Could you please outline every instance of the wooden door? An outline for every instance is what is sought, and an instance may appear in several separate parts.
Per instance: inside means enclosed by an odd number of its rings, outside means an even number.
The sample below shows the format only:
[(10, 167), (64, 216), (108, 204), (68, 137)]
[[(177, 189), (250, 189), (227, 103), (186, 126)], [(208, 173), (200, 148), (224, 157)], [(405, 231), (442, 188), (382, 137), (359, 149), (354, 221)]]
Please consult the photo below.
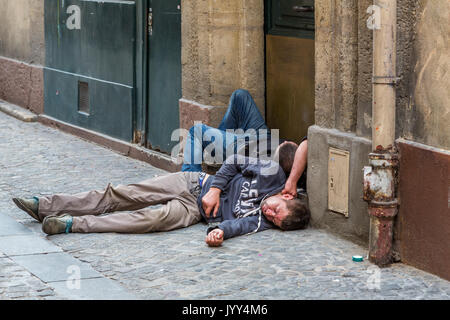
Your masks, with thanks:
[(266, 119), (270, 129), (280, 129), (280, 137), (298, 142), (307, 134), (308, 127), (314, 124), (314, 70), (315, 55), (314, 50), (314, 0), (266, 0), (266, 102)]

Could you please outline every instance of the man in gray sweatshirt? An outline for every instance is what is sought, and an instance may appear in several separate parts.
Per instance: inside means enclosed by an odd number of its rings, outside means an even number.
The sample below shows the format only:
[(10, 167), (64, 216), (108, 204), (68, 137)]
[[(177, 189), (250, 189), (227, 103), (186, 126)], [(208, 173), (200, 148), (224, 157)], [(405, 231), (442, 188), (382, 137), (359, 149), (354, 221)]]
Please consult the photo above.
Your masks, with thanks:
[[(306, 204), (302, 200), (281, 192), (286, 182), (286, 174), (277, 162), (243, 157), (236, 155), (227, 160), (215, 176), (200, 172), (178, 172), (146, 180), (136, 184), (112, 186), (110, 183), (105, 190), (95, 190), (74, 195), (60, 194), (27, 200), (17, 198), (13, 199), (17, 206), (42, 223), (42, 230), (49, 235), (70, 232), (91, 233), (95, 232), (142, 233), (172, 230), (192, 225), (202, 220), (217, 225), (207, 229), (206, 243), (211, 246), (218, 246), (226, 239), (233, 237), (257, 232), (276, 227), (286, 230), (306, 228), (310, 216)], [(116, 211), (123, 211), (115, 214), (108, 214)], [(280, 149), (280, 157), (284, 153)], [(161, 203), (160, 207), (152, 207)]]

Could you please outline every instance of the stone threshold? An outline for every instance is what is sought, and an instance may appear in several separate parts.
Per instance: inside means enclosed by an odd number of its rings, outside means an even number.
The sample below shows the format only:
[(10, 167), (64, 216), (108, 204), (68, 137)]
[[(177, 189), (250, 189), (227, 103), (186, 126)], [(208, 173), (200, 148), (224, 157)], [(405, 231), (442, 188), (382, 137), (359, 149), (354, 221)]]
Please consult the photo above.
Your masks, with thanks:
[(0, 100), (0, 111), (13, 117), (19, 120), (26, 122), (36, 122), (38, 117), (37, 115), (28, 110), (18, 106), (8, 103), (4, 101)]

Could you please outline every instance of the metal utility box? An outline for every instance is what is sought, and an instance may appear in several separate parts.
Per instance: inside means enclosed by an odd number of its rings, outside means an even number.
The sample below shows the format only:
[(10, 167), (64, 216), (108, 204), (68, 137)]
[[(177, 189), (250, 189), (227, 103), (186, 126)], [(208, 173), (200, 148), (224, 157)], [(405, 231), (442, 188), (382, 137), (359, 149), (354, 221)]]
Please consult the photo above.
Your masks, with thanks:
[(328, 209), (332, 211), (340, 213), (348, 217), (349, 183), (349, 168), (350, 152), (333, 148), (329, 148), (328, 169)]

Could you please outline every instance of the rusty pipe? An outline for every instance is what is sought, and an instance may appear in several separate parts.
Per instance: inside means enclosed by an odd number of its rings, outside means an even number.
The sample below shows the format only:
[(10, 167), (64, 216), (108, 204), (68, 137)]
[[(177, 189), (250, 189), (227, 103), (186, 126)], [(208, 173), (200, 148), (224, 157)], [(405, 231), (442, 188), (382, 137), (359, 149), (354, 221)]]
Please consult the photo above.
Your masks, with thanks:
[(364, 199), (368, 202), (370, 221), (369, 246), (369, 260), (379, 266), (389, 265), (392, 261), (392, 250), (394, 223), (395, 216), (397, 215), (396, 178), (398, 167), (397, 155), (394, 145), (395, 140), (396, 90), (397, 77), (396, 72), (397, 4), (397, 0), (374, 0), (374, 5), (379, 11), (381, 25), (375, 28), (373, 34), (373, 74), (372, 85), (373, 91), (372, 114), (372, 152), (369, 156), (370, 166), (364, 168)]
[(396, 152), (377, 150), (369, 155), (370, 166), (364, 167), (364, 200), (369, 202), (370, 229), (369, 238), (369, 260), (380, 266), (384, 266), (389, 265), (392, 261), (392, 245), (394, 225), (394, 219), (397, 214), (396, 181), (398, 166), (398, 158)]

